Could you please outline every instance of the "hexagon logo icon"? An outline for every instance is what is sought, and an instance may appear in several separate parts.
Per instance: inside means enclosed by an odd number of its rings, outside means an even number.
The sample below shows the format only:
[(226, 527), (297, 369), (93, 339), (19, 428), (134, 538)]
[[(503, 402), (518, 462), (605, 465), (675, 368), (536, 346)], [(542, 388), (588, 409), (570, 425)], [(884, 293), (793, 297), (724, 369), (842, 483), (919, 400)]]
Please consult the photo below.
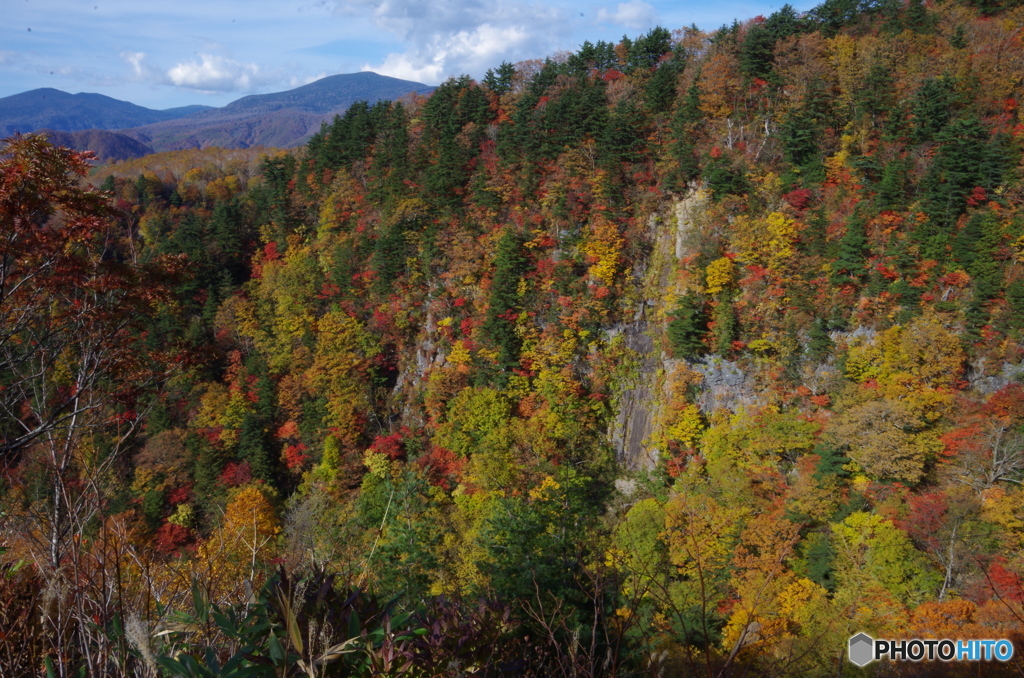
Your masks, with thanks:
[(850, 662), (860, 667), (862, 667), (874, 660), (873, 652), (874, 640), (865, 633), (861, 632), (849, 639), (848, 644), (848, 654)]

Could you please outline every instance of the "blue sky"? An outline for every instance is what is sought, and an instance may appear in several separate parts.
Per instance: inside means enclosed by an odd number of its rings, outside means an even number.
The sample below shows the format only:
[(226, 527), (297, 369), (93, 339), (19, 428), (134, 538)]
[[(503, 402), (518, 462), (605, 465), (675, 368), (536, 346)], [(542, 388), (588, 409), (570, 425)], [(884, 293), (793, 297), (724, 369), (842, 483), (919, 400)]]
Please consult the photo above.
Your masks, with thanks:
[[(3, 21), (0, 27), (0, 97), (44, 86), (71, 92), (95, 92), (158, 109), (190, 104), (223, 105), (247, 94), (286, 90), (328, 75), (366, 70), (434, 85), (463, 72), (477, 78), (500, 62), (544, 57), (560, 50), (575, 50), (583, 40), (616, 40), (623, 35), (638, 36), (657, 24), (672, 29), (694, 23), (705, 30), (773, 11), (784, 3), (629, 0), (318, 0), (3, 0)], [(801, 11), (816, 3), (793, 3)]]

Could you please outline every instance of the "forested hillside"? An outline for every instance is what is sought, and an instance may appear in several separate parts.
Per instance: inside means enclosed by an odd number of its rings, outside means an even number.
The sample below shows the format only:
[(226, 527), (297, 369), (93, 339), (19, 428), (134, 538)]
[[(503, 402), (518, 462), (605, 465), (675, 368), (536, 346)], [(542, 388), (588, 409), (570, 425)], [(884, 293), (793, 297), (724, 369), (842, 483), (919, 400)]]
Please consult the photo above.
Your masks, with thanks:
[(267, 154), (217, 149), (161, 154), (94, 171), (84, 190), (64, 174), (89, 172), (82, 158), (31, 137), (10, 139), (0, 165), (0, 460), (0, 672), (5, 675), (620, 676), (1018, 675), (1023, 663), (847, 663), (847, 638), (862, 630), (877, 638), (1009, 638), (1024, 642), (1024, 201), (1020, 96), (1024, 75), (1024, 9), (1017, 0), (940, 3), (830, 0), (804, 16), (789, 8), (714, 31), (661, 29), (537, 61), (495, 65), (482, 81), (450, 79), (425, 99), (353, 105), (298, 150)]

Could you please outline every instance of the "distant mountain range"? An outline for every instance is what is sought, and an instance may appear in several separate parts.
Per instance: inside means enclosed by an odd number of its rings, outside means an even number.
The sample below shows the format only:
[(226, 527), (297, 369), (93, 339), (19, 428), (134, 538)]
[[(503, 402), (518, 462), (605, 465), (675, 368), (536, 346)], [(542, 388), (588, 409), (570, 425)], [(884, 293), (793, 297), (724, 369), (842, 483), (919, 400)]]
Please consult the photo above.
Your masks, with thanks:
[(158, 151), (215, 146), (230, 148), (246, 148), (257, 145), (283, 147), (300, 145), (319, 128), (322, 121), (342, 112), (357, 101), (394, 100), (411, 93), (427, 94), (435, 88), (423, 84), (379, 75), (371, 72), (329, 76), (292, 90), (271, 94), (246, 96), (221, 108), (210, 109), (180, 118), (146, 125), (122, 132)]
[(46, 128), (61, 131), (77, 131), (89, 129), (113, 130), (150, 124), (190, 115), (211, 108), (207, 106), (188, 106), (163, 110), (154, 110), (99, 94), (91, 93), (70, 94), (53, 88), (40, 88), (0, 99), (0, 135), (5, 137), (17, 132), (27, 133)]
[(220, 108), (189, 106), (158, 111), (97, 94), (82, 93), (73, 95), (51, 88), (38, 89), (0, 99), (0, 135), (45, 131), (56, 142), (81, 150), (94, 150), (102, 161), (119, 160), (161, 151), (208, 147), (243, 148), (254, 146), (288, 147), (300, 145), (320, 127), (321, 122), (341, 113), (356, 101), (394, 100), (412, 93), (427, 94), (435, 88), (424, 84), (387, 77), (370, 72), (330, 76), (285, 92), (246, 96)]

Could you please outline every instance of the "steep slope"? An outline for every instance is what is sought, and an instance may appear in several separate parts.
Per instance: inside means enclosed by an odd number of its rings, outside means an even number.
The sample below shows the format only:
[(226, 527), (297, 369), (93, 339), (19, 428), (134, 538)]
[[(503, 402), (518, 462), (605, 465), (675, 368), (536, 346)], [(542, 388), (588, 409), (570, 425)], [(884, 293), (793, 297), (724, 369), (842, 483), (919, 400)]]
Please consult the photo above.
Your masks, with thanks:
[(93, 151), (100, 162), (105, 163), (142, 157), (154, 152), (152, 148), (141, 142), (126, 135), (107, 130), (93, 129), (77, 131), (58, 131), (47, 129), (37, 130), (37, 133), (46, 135), (53, 144), (67, 147), (80, 151)]
[[(323, 565), (419, 613), (416, 623), (442, 630), (411, 659), (429, 676), (454, 665), (438, 648), (473, 626), (541, 643), (514, 651), (523, 675), (654, 676), (816, 676), (845, 674), (849, 636), (1024, 639), (1024, 119), (1018, 96), (1024, 77), (1020, 2), (865, 3), (831, 0), (802, 16), (790, 7), (716, 31), (658, 29), (618, 44), (590, 43), (562, 59), (447, 81), (424, 101), (353, 105), (296, 152), (189, 150), (154, 156), (100, 172), (121, 221), (102, 242), (102, 261), (166, 261), (177, 268), (175, 302), (155, 309), (146, 346), (189, 346), (195, 354), (158, 393), (122, 477), (102, 490), (129, 509), (116, 518), (157, 575), (195, 562), (210, 595), (250, 611), (257, 577)], [(889, 667), (903, 675), (1020, 675), (1024, 663), (1006, 664)], [(49, 514), (36, 510), (10, 538), (12, 552), (32, 557), (32, 538)], [(118, 432), (104, 425), (82, 446), (92, 460)], [(181, 639), (153, 651), (204, 654), (203, 641)], [(508, 625), (473, 621), (492, 600)], [(477, 667), (501, 673), (487, 638)], [(82, 538), (73, 554), (107, 554), (107, 546)], [(167, 610), (197, 608), (183, 586)], [(26, 459), (21, 476), (62, 473)], [(106, 422), (131, 417), (119, 399)], [(0, 505), (15, 516), (25, 494)]]
[(313, 133), (328, 116), (292, 110), (278, 110), (263, 114), (220, 115), (208, 118), (198, 119), (192, 117), (149, 125), (120, 131), (125, 135), (160, 152), (193, 148), (206, 148), (216, 146), (226, 148), (248, 148), (257, 146), (288, 147), (296, 145)]

